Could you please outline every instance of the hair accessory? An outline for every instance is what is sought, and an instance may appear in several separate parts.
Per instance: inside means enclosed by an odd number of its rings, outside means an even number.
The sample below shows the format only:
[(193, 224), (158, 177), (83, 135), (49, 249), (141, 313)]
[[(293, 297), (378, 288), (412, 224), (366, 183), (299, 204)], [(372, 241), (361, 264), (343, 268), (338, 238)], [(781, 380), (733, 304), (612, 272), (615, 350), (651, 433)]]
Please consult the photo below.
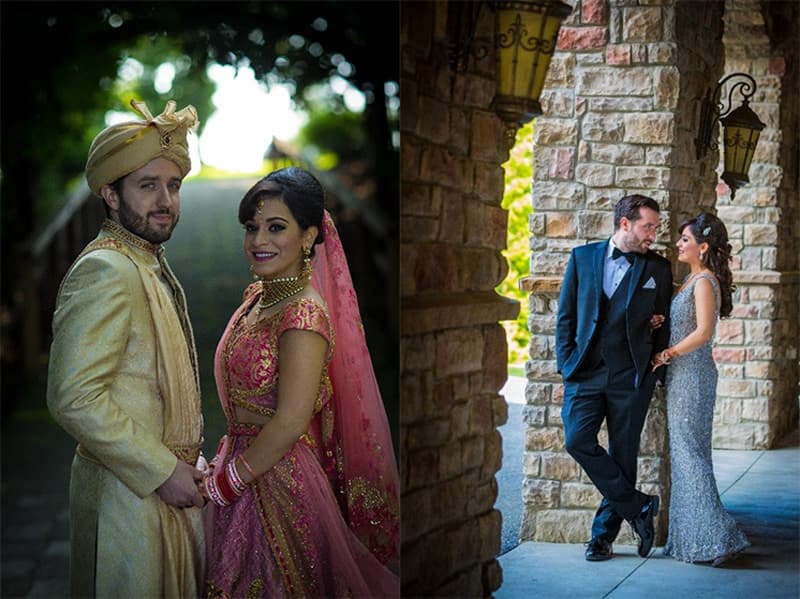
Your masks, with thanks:
[(297, 294), (305, 288), (311, 279), (313, 271), (310, 258), (310, 249), (303, 247), (303, 265), (299, 275), (291, 277), (283, 277), (271, 279), (262, 279), (262, 293), (257, 307), (259, 314), (263, 310), (271, 307), (283, 300)]
[(709, 235), (711, 231), (711, 227), (709, 225), (702, 230), (702, 234), (703, 236), (707, 236)]
[(257, 214), (262, 214), (262, 210), (265, 203), (265, 199), (263, 197), (258, 201), (256, 209)]

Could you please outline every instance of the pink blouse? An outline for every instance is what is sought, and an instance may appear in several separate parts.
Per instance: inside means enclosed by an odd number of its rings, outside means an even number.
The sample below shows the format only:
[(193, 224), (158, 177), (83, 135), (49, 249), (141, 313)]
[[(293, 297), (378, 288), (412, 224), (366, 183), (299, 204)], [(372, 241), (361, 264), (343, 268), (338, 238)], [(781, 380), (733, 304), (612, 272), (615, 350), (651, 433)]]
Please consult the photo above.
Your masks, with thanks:
[[(246, 316), (257, 297), (254, 293), (248, 308), (246, 302), (239, 314), (224, 350), (222, 370), (225, 374), (225, 385), (230, 403), (254, 413), (264, 415), (273, 415), (277, 407), (279, 375), (278, 361), (279, 341), (282, 334), (289, 330), (307, 330), (321, 335), (328, 343), (318, 394), (315, 404), (315, 413), (319, 412), (331, 397), (332, 391), (328, 374), (328, 368), (334, 345), (334, 335), (326, 308), (315, 300), (307, 298), (298, 298), (286, 304), (283, 310), (252, 325), (246, 323)], [(228, 406), (229, 415), (233, 417), (233, 410)]]

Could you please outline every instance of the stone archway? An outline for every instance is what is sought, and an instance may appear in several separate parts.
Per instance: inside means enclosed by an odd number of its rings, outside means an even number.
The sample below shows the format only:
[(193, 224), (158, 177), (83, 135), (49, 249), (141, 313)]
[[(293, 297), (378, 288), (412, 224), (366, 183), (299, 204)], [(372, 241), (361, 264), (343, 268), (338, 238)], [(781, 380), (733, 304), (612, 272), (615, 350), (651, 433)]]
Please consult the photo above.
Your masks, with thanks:
[[(448, 55), (451, 8), (462, 3), (430, 1), (401, 3), (401, 178), (401, 363), (402, 593), (407, 596), (489, 596), (503, 581), (498, 559), (501, 514), (495, 509), (496, 474), (502, 459), (497, 428), (506, 421), (506, 404), (498, 393), (506, 378), (506, 342), (498, 321), (514, 317), (518, 308), (492, 291), (503, 277), (506, 216), (500, 206), (503, 190), (502, 164), (507, 156), (502, 124), (489, 106), (494, 95), (494, 56), (469, 57), (466, 70), (454, 72)], [(723, 74), (722, 2), (656, 0), (640, 6), (618, 0), (566, 0), (575, 7), (562, 32), (561, 49), (551, 65), (547, 89), (542, 98), (545, 115), (537, 119), (531, 230), (539, 245), (531, 260), (531, 359), (528, 364), (529, 429), (525, 465), (527, 499), (524, 538), (584, 542), (587, 528), (566, 527), (557, 535), (556, 528), (596, 506), (587, 482), (564, 451), (560, 420), (560, 383), (553, 354), (555, 304), (568, 250), (576, 244), (607, 236), (611, 229), (611, 208), (622, 192), (641, 191), (655, 197), (664, 206), (667, 230), (684, 214), (726, 205), (716, 198), (716, 158), (694, 161), (696, 101)], [(787, 98), (797, 97), (797, 27), (781, 28), (786, 19), (766, 18), (770, 69), (781, 68), (776, 56), (784, 57), (778, 119), (781, 135), (776, 157), (784, 173), (775, 192), (764, 193), (759, 218), (780, 216), (773, 229), (780, 240), (759, 254), (769, 260), (774, 253), (776, 283), (738, 282), (758, 312), (742, 314), (740, 355), (742, 376), (767, 375), (755, 388), (774, 394), (785, 383), (770, 379), (777, 367), (794, 374), (794, 389), (787, 401), (767, 401), (767, 413), (797, 405), (797, 235), (797, 153), (798, 109)], [(653, 491), (667, 492), (664, 403), (657, 397), (647, 424), (639, 475)], [(493, 17), (487, 10), (476, 22), (475, 39), (493, 40)], [(768, 13), (796, 20), (797, 10), (787, 2), (768, 2)], [(750, 354), (747, 337), (757, 330), (769, 330), (771, 342)], [(760, 222), (742, 223), (740, 233), (749, 245), (765, 231)], [(759, 160), (768, 165), (775, 160), (759, 153)]]
[[(538, 416), (529, 425), (525, 464), (525, 514), (521, 535), (527, 540), (584, 542), (600, 495), (564, 450), (560, 409), (562, 389), (553, 349), (558, 290), (571, 247), (611, 235), (611, 208), (623, 194), (639, 192), (655, 197), (662, 207), (665, 229), (660, 239), (665, 254), (670, 257), (669, 233), (686, 216), (713, 209), (726, 221), (735, 247), (736, 313), (719, 325), (715, 355), (721, 371), (715, 441), (717, 447), (765, 448), (796, 423), (798, 378), (797, 167), (788, 166), (797, 142), (797, 62), (781, 34), (766, 28), (758, 0), (725, 4), (667, 0), (642, 6), (599, 0), (583, 0), (563, 29), (544, 95), (545, 116), (537, 120), (532, 235), (543, 250), (533, 257), (527, 286), (532, 299), (532, 338), (527, 401)], [(752, 106), (769, 121), (764, 146), (759, 145), (749, 187), (738, 191), (734, 202), (724, 186), (716, 186), (717, 155), (696, 162), (694, 147), (698, 100), (726, 71), (749, 71), (758, 79), (760, 92)], [(639, 463), (639, 481), (643, 491), (669, 497), (668, 461), (663, 400), (657, 392), (644, 430)], [(657, 531), (657, 543), (664, 540), (666, 513), (663, 509)], [(779, 381), (778, 370), (788, 375)]]

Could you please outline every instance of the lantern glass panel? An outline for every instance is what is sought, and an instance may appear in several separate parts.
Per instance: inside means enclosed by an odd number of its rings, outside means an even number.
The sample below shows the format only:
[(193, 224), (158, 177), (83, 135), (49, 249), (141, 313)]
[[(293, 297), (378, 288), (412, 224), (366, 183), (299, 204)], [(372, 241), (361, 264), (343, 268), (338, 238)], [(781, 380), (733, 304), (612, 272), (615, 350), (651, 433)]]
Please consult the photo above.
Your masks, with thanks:
[(498, 17), (498, 27), (500, 62), (499, 92), (504, 95), (519, 96), (529, 98), (538, 98), (541, 92), (548, 66), (554, 50), (561, 19), (553, 15), (546, 16), (544, 7), (532, 5), (530, 10), (500, 10)]
[(561, 22), (572, 10), (570, 6), (556, 0), (510, 1), (496, 1), (496, 19), (497, 27), (496, 38), (498, 62), (498, 84), (496, 100), (496, 108), (503, 118), (524, 122), (541, 113), (539, 98), (543, 88), (549, 64), (555, 49)]
[(749, 183), (748, 173), (760, 134), (760, 130), (737, 126), (729, 126), (724, 128), (724, 160), (725, 170), (742, 183)]

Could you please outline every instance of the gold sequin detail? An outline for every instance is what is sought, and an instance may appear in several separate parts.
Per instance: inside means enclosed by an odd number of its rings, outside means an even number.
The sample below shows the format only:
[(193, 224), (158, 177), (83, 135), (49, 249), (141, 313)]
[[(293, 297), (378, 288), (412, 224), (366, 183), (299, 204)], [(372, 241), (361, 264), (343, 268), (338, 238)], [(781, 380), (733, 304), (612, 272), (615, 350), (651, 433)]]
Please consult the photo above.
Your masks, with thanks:
[(140, 237), (135, 235), (126, 229), (121, 225), (112, 220), (106, 219), (103, 223), (101, 229), (109, 233), (129, 244), (156, 255), (163, 252), (163, 247), (159, 244), (153, 244)]
[(264, 586), (264, 581), (260, 578), (255, 578), (251, 583), (246, 596), (249, 599), (257, 599), (261, 598)]
[[(299, 298), (289, 303), (282, 311), (261, 319), (250, 325), (246, 321), (247, 309), (241, 309), (237, 320), (223, 350), (223, 368), (227, 393), (231, 404), (259, 415), (271, 416), (276, 408), (279, 377), (277, 369), (278, 324), (292, 305), (305, 303), (312, 304), (316, 309), (298, 315), (298, 324), (289, 328), (296, 329), (318, 331), (319, 325), (318, 319), (322, 318), (327, 324), (329, 341), (320, 385), (314, 407), (315, 413), (321, 412), (325, 398), (331, 395), (331, 385), (328, 374), (328, 366), (333, 349), (334, 333), (325, 307), (314, 301), (306, 298)], [(238, 358), (234, 361), (234, 352), (244, 351), (248, 344), (258, 344), (257, 352), (251, 349), (252, 355), (244, 359)], [(254, 302), (255, 294), (251, 291), (245, 303)], [(237, 364), (244, 364), (247, 370), (239, 369), (233, 372)], [(275, 402), (274, 405), (264, 405), (269, 402)]]
[(201, 452), (203, 441), (201, 440), (198, 444), (186, 447), (169, 447), (170, 451), (180, 459), (188, 464), (193, 466), (196, 464)]

